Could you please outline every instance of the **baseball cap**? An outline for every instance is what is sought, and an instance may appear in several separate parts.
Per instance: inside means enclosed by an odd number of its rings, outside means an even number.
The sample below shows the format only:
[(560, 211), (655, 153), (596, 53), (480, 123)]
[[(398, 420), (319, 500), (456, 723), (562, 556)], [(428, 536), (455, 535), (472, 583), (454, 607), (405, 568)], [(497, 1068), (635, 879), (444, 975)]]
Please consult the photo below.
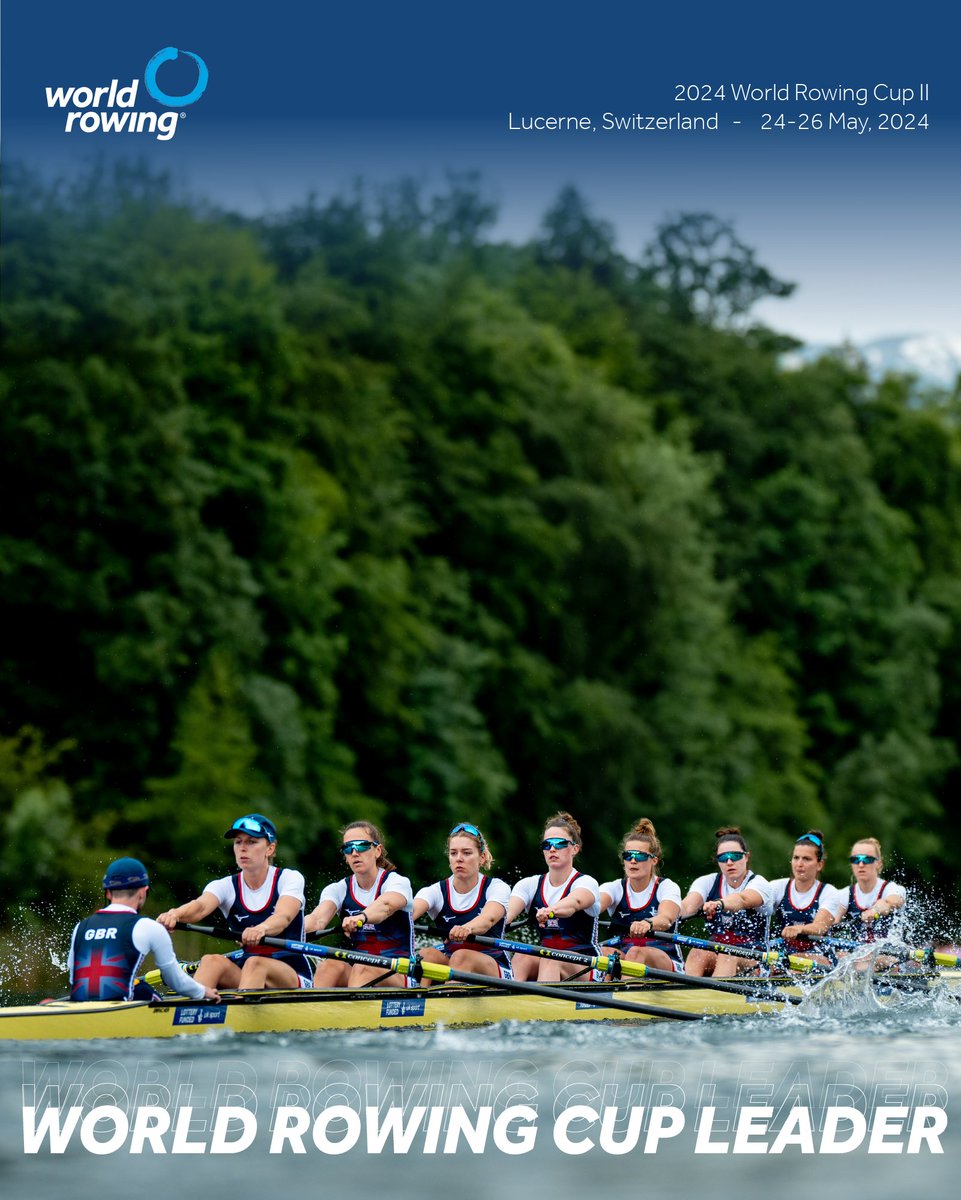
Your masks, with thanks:
[(247, 834), (254, 837), (263, 837), (272, 843), (277, 841), (277, 832), (275, 827), (269, 819), (259, 813), (252, 813), (237, 819), (223, 837), (232, 839), (239, 834)]

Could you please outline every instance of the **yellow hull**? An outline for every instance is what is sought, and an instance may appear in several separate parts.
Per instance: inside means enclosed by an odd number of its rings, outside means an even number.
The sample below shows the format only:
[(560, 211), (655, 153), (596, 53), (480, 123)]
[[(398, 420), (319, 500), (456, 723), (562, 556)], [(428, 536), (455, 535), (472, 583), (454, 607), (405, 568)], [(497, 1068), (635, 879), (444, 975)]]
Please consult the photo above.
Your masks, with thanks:
[(240, 992), (225, 994), (226, 1003), (217, 1006), (172, 998), (159, 1002), (53, 1002), (42, 1005), (0, 1008), (0, 1040), (59, 1040), (105, 1038), (156, 1038), (205, 1035), (225, 1030), (243, 1034), (333, 1030), (477, 1026), (503, 1021), (626, 1021), (656, 1019), (643, 1012), (635, 1016), (617, 1009), (594, 1006), (590, 1001), (611, 996), (703, 1016), (755, 1013), (782, 1008), (778, 1001), (760, 1002), (747, 997), (689, 986), (646, 984), (616, 987), (609, 984), (572, 984), (567, 987), (584, 995), (578, 1004), (558, 998), (508, 993), (493, 988), (445, 986), (435, 988)]

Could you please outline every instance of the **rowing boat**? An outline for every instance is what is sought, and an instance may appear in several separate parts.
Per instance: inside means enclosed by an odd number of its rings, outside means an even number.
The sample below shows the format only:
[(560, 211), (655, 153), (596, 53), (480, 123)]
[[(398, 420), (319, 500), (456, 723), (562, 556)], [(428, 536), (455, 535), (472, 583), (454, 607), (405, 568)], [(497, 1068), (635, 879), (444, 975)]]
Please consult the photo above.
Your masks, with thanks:
[[(697, 1016), (708, 1017), (770, 1013), (784, 1009), (784, 994), (797, 995), (798, 987), (772, 988), (770, 996), (717, 992), (690, 986), (647, 982), (638, 984), (568, 983), (564, 990), (577, 992), (583, 999), (575, 1003), (563, 998), (510, 994), (496, 988), (451, 985), (401, 990), (392, 988), (281, 990), (223, 992), (221, 1004), (203, 1004), (185, 998), (167, 997), (151, 1002), (108, 1001), (79, 1003), (61, 1000), (36, 1005), (0, 1008), (0, 1040), (59, 1040), (113, 1038), (160, 1038), (205, 1035), (226, 1031), (237, 1034), (271, 1034), (296, 1032), (480, 1026), (501, 1022), (626, 1022), (657, 1020), (656, 1005)], [(646, 1009), (635, 1016), (601, 1005), (613, 997), (644, 1002)], [(961, 973), (944, 971), (938, 979), (957, 996), (961, 990)]]
[(225, 1030), (245, 1034), (360, 1029), (463, 1027), (486, 1025), (502, 1021), (539, 1022), (628, 1021), (658, 1019), (649, 1010), (633, 1016), (600, 1004), (613, 997), (642, 1001), (652, 1010), (659, 1002), (697, 1017), (769, 1012), (782, 1006), (774, 994), (770, 1000), (673, 984), (572, 983), (565, 988), (584, 996), (582, 1001), (507, 993), (495, 988), (450, 985), (401, 990), (393, 988), (279, 990), (224, 992), (219, 1006), (171, 996), (153, 1002), (123, 1001), (79, 1002), (53, 1001), (37, 1005), (0, 1008), (0, 1040), (47, 1040), (109, 1038), (162, 1038), (183, 1035), (204, 1035)]

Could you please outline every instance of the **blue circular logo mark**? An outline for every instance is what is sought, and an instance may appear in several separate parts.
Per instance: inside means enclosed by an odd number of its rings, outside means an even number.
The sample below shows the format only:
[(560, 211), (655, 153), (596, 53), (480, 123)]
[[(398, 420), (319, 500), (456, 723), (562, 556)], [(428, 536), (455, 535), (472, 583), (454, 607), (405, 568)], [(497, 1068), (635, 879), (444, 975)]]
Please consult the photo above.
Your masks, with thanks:
[(177, 59), (181, 52), (172, 47), (166, 47), (155, 54), (147, 64), (144, 77), (148, 92), (156, 101), (170, 107), (183, 107), (191, 104), (201, 97), (207, 85), (209, 74), (206, 64), (199, 56), (188, 51), (182, 51), (196, 62), (198, 71), (197, 83), (189, 93), (178, 96), (169, 95), (161, 89), (157, 81), (157, 73), (163, 63)]

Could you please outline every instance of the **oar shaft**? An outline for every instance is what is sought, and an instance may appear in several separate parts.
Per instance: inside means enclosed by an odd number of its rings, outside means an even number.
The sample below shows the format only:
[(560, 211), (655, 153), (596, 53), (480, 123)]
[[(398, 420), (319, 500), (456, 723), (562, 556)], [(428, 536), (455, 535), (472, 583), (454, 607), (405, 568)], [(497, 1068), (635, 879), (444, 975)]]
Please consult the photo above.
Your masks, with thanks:
[(723, 954), (753, 959), (766, 965), (776, 965), (785, 958), (790, 968), (801, 971), (810, 971), (818, 965), (813, 959), (792, 955), (785, 956), (776, 951), (767, 951), (756, 948), (709, 941), (679, 934), (652, 930), (651, 935), (658, 939), (681, 945), (708, 950), (716, 954)]
[(852, 939), (840, 939), (823, 936), (802, 934), (800, 937), (842, 950), (857, 950), (869, 947), (881, 950), (882, 953), (923, 963), (932, 963), (942, 967), (956, 968), (961, 967), (961, 957), (944, 952), (937, 951), (933, 948), (920, 948), (905, 946), (899, 943), (885, 940), (877, 941), (860, 941)]
[(589, 992), (582, 993), (554, 985), (540, 984), (527, 981), (496, 979), (489, 976), (457, 970), (448, 966), (429, 962), (421, 962), (421, 969), (424, 976), (436, 982), (455, 982), (475, 984), (486, 987), (496, 986), (509, 991), (565, 1000), (580, 1004), (617, 1009), (635, 1015), (666, 1017), (678, 1020), (703, 1020), (702, 1015), (681, 1010), (631, 1002)]
[[(591, 992), (581, 993), (567, 989), (517, 980), (509, 980), (457, 970), (445, 965), (402, 958), (388, 959), (349, 950), (334, 949), (305, 942), (268, 937), (263, 939), (264, 943), (295, 952), (337, 959), (347, 962), (375, 966), (398, 973), (427, 978), (437, 982), (453, 982), (474, 984), (484, 987), (556, 998), (580, 1004), (617, 1009), (638, 1016), (651, 1016), (681, 1020), (703, 1020), (701, 1015), (680, 1010), (629, 1002)], [(238, 932), (212, 926), (178, 925), (179, 928), (232, 940), (236, 939)]]
[[(757, 988), (747, 988), (735, 982), (716, 981), (707, 977), (690, 976), (684, 973), (659, 969), (646, 964), (612, 956), (591, 957), (545, 947), (520, 943), (512, 940), (472, 935), (469, 940), (500, 949), (589, 966), (602, 971), (610, 971), (616, 966), (622, 975), (637, 978), (650, 978), (747, 996), (756, 997)], [(775, 995), (770, 998), (800, 1004), (800, 997)]]
[[(261, 943), (295, 953), (302, 953), (317, 957), (337, 959), (355, 965), (369, 965), (400, 974), (412, 975), (418, 965), (415, 959), (399, 957), (394, 959), (351, 950), (328, 947), (313, 943), (269, 937), (264, 937)], [(239, 940), (240, 931), (226, 929), (221, 927), (179, 923), (177, 928), (230, 940)]]

